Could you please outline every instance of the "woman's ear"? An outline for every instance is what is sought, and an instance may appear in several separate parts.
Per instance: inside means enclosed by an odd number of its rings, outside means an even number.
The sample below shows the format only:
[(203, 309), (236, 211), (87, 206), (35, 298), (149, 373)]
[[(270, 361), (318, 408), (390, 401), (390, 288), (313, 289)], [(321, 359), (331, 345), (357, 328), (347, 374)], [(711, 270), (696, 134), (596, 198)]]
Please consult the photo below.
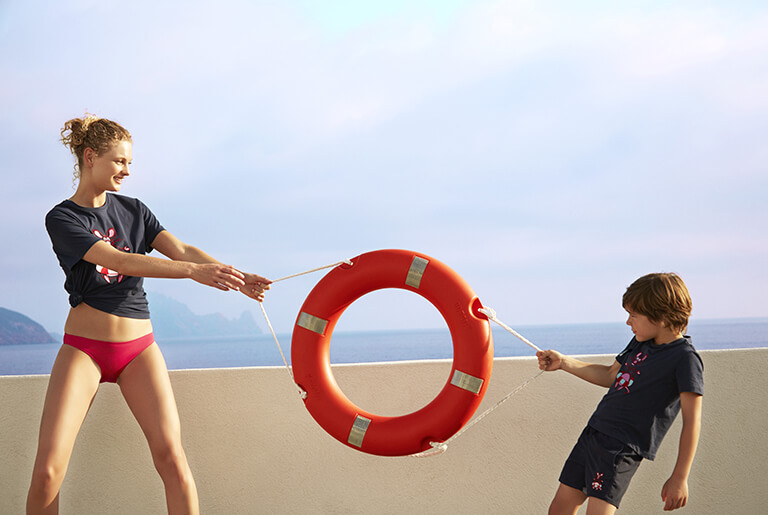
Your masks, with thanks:
[(92, 148), (88, 147), (83, 151), (83, 163), (85, 166), (92, 167), (93, 165), (93, 158), (97, 156), (96, 152), (92, 149)]

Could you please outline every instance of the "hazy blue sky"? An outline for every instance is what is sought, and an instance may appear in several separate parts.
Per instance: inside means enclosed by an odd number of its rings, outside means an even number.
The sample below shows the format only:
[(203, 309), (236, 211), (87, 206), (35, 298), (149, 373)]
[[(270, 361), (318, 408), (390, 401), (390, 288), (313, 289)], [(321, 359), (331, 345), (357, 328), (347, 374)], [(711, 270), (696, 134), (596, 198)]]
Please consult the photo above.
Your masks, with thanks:
[[(228, 263), (275, 278), (381, 248), (406, 248), (426, 253), (452, 266), (510, 325), (624, 320), (619, 297), (637, 276), (654, 271), (676, 271), (689, 283), (697, 318), (768, 316), (768, 4), (761, 1), (392, 1), (202, 1), (0, 0), (0, 140), (1, 200), (0, 306), (22, 312), (60, 333), (68, 306), (62, 278), (42, 222), (51, 206), (72, 194), (72, 158), (57, 139), (64, 121), (88, 111), (120, 122), (134, 134), (134, 163), (121, 193), (143, 199), (171, 232)], [(439, 327), (443, 322), (426, 301), (405, 292), (379, 292), (356, 303), (343, 317), (338, 329)], [(234, 318), (247, 308), (260, 318), (258, 307), (240, 294), (222, 293), (187, 281), (147, 280), (146, 289), (184, 301), (197, 313), (222, 312)], [(278, 331), (289, 332), (304, 298), (322, 274), (276, 284), (265, 305)]]

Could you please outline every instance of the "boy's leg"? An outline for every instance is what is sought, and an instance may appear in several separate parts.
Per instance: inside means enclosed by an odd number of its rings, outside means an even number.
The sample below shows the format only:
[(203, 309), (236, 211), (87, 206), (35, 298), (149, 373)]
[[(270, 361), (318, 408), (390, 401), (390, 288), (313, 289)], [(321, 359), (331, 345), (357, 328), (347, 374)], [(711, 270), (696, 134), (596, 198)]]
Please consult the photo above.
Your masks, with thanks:
[(589, 429), (587, 441), (588, 445), (586, 455), (585, 476), (586, 484), (585, 493), (588, 497), (587, 515), (611, 515), (615, 512), (635, 473), (643, 458), (621, 441), (597, 431)]
[(118, 379), (118, 383), (125, 399), (147, 439), (155, 466), (162, 479), (165, 487), (168, 514), (197, 514), (199, 510), (196, 486), (181, 443), (180, 421), (165, 361), (157, 344), (154, 343), (148, 347), (128, 365)]
[(587, 427), (582, 433), (567, 460), (559, 478), (561, 484), (550, 509), (550, 513), (574, 513), (585, 499), (589, 499), (587, 514), (593, 515), (614, 513), (636, 470), (643, 458), (620, 441)]
[(64, 344), (60, 350), (53, 366), (46, 394), (40, 428), (38, 446), (27, 503), (27, 514), (58, 513), (59, 490), (64, 479), (76, 438), (99, 386), (101, 375), (97, 366), (90, 357), (81, 351)]
[(587, 497), (582, 491), (560, 483), (559, 487), (553, 499), (548, 512), (551, 515), (575, 515)]
[(594, 497), (590, 497), (588, 502), (587, 507), (586, 515), (612, 515), (616, 512), (617, 508), (613, 505), (606, 501)]

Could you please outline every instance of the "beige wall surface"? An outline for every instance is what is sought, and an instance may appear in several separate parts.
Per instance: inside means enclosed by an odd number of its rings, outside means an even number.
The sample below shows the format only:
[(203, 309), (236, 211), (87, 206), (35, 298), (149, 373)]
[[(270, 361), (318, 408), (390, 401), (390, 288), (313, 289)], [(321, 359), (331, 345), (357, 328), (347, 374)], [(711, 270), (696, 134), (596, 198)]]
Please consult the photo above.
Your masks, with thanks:
[[(429, 458), (371, 456), (344, 446), (325, 433), (306, 411), (284, 367), (172, 371), (171, 376), (181, 416), (185, 448), (198, 484), (202, 514), (293, 514), (487, 513), (524, 514), (544, 513), (556, 488), (560, 467), (604, 390), (561, 372), (544, 374), (451, 443), (446, 453)], [(690, 504), (679, 513), (700, 514), (764, 514), (768, 503), (768, 446), (762, 437), (767, 419), (761, 382), (768, 367), (768, 349), (701, 352), (705, 365), (705, 391), (702, 435), (690, 482)], [(80, 433), (61, 495), (61, 514), (146, 514), (165, 513), (162, 483), (154, 470), (145, 441), (115, 385), (103, 385)], [(47, 376), (0, 377), (0, 514), (23, 514)], [(345, 393), (361, 408), (382, 415), (403, 414), (422, 407), (441, 389), (450, 371), (450, 361), (415, 362), (335, 366), (334, 374)], [(660, 491), (675, 462), (680, 426), (679, 416), (654, 462), (642, 463), (619, 513), (636, 514), (662, 513)], [(490, 385), (478, 415), (537, 372), (535, 361), (529, 358), (496, 359)], [(612, 356), (593, 356), (589, 360), (610, 363)]]

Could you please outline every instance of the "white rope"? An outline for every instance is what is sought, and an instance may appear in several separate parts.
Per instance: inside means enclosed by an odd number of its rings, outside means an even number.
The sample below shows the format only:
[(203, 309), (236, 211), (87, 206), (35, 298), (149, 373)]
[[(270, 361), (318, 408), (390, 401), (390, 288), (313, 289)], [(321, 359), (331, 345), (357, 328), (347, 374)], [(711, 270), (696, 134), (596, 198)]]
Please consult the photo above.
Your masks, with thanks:
[(331, 264), (294, 274), (288, 276), (273, 280), (272, 283), (274, 283), (304, 275), (325, 269), (335, 267), (342, 264), (353, 265), (352, 261), (348, 259), (344, 259), (344, 260)]
[(443, 453), (448, 449), (448, 444), (460, 436), (471, 427), (477, 423), (493, 411), (498, 408), (505, 402), (524, 388), (530, 383), (541, 375), (544, 371), (540, 370), (534, 375), (529, 378), (500, 400), (493, 406), (485, 411), (462, 428), (456, 433), (448, 439), (443, 442), (430, 442), (432, 449), (427, 450), (414, 454), (409, 457), (432, 457)]
[[(292, 382), (296, 387), (302, 399), (307, 399), (307, 392), (300, 387), (295, 381), (291, 366), (288, 363), (279, 341), (265, 309), (262, 300), (259, 304), (263, 315), (272, 335), (284, 363), (285, 367), (288, 372)], [(352, 261), (348, 259), (344, 259), (344, 260), (328, 265), (280, 278), (272, 281), (274, 283), (314, 272), (344, 264), (353, 265)]]
[[(493, 406), (489, 408), (470, 422), (449, 438), (443, 442), (430, 442), (432, 448), (409, 456), (419, 458), (436, 456), (445, 452), (448, 448), (448, 444), (460, 436), (466, 431), (504, 403), (545, 372), (540, 369), (536, 374), (530, 377), (500, 400)], [(514, 330), (496, 318), (496, 312), (492, 308), (484, 307), (477, 310), (484, 314), (491, 320), (495, 322), (525, 343), (537, 351), (541, 351), (541, 349)]]
[(291, 368), (287, 361), (275, 332), (268, 317), (265, 309), (262, 302), (259, 303), (264, 317), (270, 330), (285, 365), (285, 367), (288, 372), (292, 382), (296, 387), (302, 399), (307, 399), (307, 392), (300, 387), (296, 382)]
[(495, 322), (512, 334), (525, 343), (537, 351), (541, 351), (541, 349), (511, 328), (496, 318), (496, 312), (492, 308), (484, 307), (477, 310), (484, 314), (491, 320)]

